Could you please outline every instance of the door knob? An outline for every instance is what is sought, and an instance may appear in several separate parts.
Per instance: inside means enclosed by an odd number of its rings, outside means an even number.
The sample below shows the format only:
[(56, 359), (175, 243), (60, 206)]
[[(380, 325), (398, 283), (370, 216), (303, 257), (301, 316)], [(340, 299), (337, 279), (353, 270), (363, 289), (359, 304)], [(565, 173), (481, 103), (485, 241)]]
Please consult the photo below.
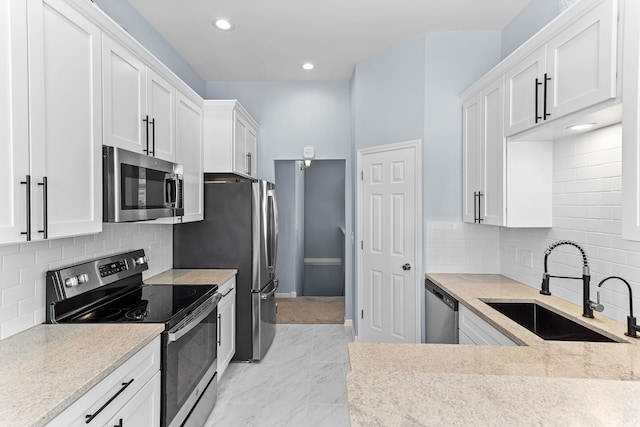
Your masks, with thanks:
[(404, 270), (407, 271), (411, 269), (411, 265), (408, 263), (407, 263), (402, 266), (403, 271)]

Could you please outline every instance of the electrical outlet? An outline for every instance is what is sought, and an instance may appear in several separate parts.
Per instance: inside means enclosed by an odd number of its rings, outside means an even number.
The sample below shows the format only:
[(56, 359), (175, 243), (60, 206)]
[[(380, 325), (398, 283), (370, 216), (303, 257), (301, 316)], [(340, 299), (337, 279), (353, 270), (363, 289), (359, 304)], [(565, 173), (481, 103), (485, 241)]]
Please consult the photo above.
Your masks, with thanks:
[(524, 250), (519, 251), (518, 255), (519, 261), (519, 265), (532, 269), (533, 269), (533, 254), (531, 251), (522, 249)]

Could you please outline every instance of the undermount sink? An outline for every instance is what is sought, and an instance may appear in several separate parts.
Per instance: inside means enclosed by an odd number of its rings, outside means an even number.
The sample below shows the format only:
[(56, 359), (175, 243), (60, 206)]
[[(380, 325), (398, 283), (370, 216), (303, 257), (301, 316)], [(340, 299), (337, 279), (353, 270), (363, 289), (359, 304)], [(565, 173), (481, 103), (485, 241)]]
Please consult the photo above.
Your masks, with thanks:
[(485, 302), (491, 307), (545, 340), (566, 341), (611, 342), (618, 342), (582, 325), (535, 303), (527, 302)]

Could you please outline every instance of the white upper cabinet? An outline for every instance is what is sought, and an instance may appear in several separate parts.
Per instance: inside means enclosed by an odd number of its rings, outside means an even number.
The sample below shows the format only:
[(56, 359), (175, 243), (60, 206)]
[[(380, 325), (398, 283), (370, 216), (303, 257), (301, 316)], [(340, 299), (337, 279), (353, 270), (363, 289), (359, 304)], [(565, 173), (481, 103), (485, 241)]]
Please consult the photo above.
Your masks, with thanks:
[(42, 0), (29, 3), (30, 122), (31, 154), (33, 188), (36, 192), (32, 208), (35, 231), (46, 239), (101, 232), (102, 228), (102, 148), (101, 31), (97, 26), (62, 0)]
[(184, 215), (181, 221), (185, 222), (198, 221), (204, 219), (203, 198), (203, 117), (202, 109), (178, 91), (177, 98), (177, 118), (176, 122), (177, 138), (177, 160), (184, 168)]
[(463, 176), (464, 197), (463, 202), (463, 221), (467, 222), (494, 225), (504, 225), (504, 208), (505, 166), (504, 161), (505, 147), (503, 119), (504, 93), (504, 78), (501, 77), (470, 97), (467, 101), (463, 102), (463, 157), (464, 161)]
[(175, 90), (173, 86), (147, 66), (140, 58), (125, 47), (104, 34), (103, 39), (102, 55), (104, 102), (104, 144), (143, 153), (169, 161), (175, 161)]
[(548, 122), (616, 97), (617, 91), (616, 71), (617, 65), (618, 9), (616, 0), (583, 1), (576, 13), (571, 8), (566, 12), (570, 18), (572, 13), (579, 14), (559, 31), (555, 33), (523, 59), (511, 65), (506, 72), (507, 90), (506, 127), (505, 132), (507, 136), (511, 136), (540, 124)]
[(237, 100), (207, 100), (204, 105), (205, 122), (204, 129), (205, 140), (204, 153), (204, 169), (206, 173), (231, 173), (252, 178), (257, 178), (257, 133), (258, 125), (245, 110)]
[(26, 3), (22, 0), (5, 0), (0, 3), (0, 64), (0, 198), (4, 206), (0, 210), (0, 244), (25, 241), (27, 228), (26, 210), (28, 190), (24, 183), (30, 173), (29, 165), (28, 102), (27, 16)]
[(630, 1), (625, 4), (623, 72), (624, 102), (622, 126), (622, 186), (623, 190), (622, 209), (622, 236), (626, 239), (640, 241), (640, 1)]
[(542, 104), (543, 98), (541, 88), (544, 88), (546, 47), (543, 46), (515, 65), (506, 72), (507, 92), (506, 125), (506, 134), (511, 135), (527, 129), (542, 121), (541, 115), (545, 112)]
[(147, 69), (147, 114), (149, 117), (149, 130), (150, 150), (151, 155), (158, 158), (171, 161), (176, 158), (175, 130), (174, 128), (175, 120), (176, 92), (174, 87), (159, 75), (151, 69)]

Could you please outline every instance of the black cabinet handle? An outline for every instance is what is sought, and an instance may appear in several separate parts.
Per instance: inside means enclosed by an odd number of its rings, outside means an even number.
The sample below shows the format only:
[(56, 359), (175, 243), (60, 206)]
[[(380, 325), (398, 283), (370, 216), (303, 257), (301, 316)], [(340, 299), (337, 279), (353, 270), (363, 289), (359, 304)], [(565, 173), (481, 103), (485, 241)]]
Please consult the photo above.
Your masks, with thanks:
[(474, 223), (477, 223), (477, 192), (474, 192)]
[(535, 80), (535, 123), (538, 123), (540, 119), (542, 121), (542, 117), (538, 115), (539, 106), (539, 88), (542, 84), (537, 77)]
[(153, 156), (155, 156), (155, 119), (154, 117), (151, 121), (152, 133), (152, 150), (150, 154)]
[(483, 194), (480, 190), (478, 193), (478, 223), (481, 223), (483, 220), (481, 213), (481, 209), (482, 205), (481, 199), (483, 195)]
[(128, 382), (124, 383), (122, 383), (122, 388), (117, 392), (101, 407), (94, 413), (89, 415), (85, 415), (86, 420), (85, 423), (88, 424), (101, 412), (115, 399), (129, 386), (133, 383), (134, 379), (132, 379)]
[(121, 418), (120, 417), (119, 422), (116, 426), (115, 424), (114, 427), (124, 427), (123, 423), (123, 419)]
[(149, 117), (147, 114), (143, 120), (144, 123), (145, 121), (146, 130), (145, 134), (146, 142), (146, 148), (144, 149), (143, 150), (144, 153), (149, 154)]
[(544, 75), (544, 94), (543, 103), (544, 101), (543, 108), (543, 119), (546, 120), (551, 114), (547, 112), (548, 82), (552, 80), (551, 79), (546, 72)]
[(31, 175), (26, 175), (26, 180), (19, 183), (26, 185), (26, 222), (27, 232), (21, 232), (22, 235), (26, 235), (26, 240), (31, 241)]
[(250, 175), (251, 175), (252, 165), (252, 157), (251, 153), (247, 153), (247, 157), (248, 167), (247, 174)]
[(38, 183), (38, 186), (43, 186), (43, 229), (38, 231), (39, 233), (43, 233), (44, 240), (48, 238), (48, 184), (47, 177), (45, 176), (42, 183)]
[(219, 347), (221, 344), (221, 324), (221, 316), (222, 315), (218, 314), (218, 338), (217, 343)]

